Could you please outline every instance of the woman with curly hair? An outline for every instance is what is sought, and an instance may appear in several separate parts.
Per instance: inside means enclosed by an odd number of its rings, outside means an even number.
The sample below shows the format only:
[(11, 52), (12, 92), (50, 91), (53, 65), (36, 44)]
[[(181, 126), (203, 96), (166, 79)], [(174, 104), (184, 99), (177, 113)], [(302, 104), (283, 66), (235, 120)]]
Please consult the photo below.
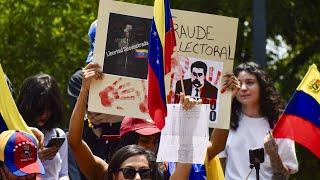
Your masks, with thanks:
[[(234, 75), (230, 75), (229, 79), (226, 83), (236, 78), (240, 83), (240, 87), (232, 103), (232, 109), (230, 129), (225, 149), (223, 153), (218, 155), (222, 158), (226, 158), (225, 175), (225, 179), (245, 179), (248, 175), (248, 179), (256, 179), (256, 173), (254, 170), (250, 175), (249, 149), (264, 148), (265, 159), (261, 163), (259, 175), (261, 179), (285, 179), (288, 175), (298, 171), (298, 164), (296, 156), (294, 142), (288, 139), (280, 139), (274, 140), (271, 132), (283, 108), (283, 103), (270, 78), (264, 70), (255, 63), (251, 62), (241, 64), (235, 68)], [(261, 162), (256, 162), (258, 164)]]

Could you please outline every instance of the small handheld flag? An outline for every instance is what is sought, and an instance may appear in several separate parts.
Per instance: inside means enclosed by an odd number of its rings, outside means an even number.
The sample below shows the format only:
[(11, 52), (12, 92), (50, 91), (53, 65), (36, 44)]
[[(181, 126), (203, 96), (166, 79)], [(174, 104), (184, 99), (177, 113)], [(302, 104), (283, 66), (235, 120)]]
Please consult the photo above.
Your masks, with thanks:
[(284, 112), (281, 116), (279, 120), (274, 129), (273, 134), (275, 138), (289, 138), (295, 141), (309, 149), (312, 152), (320, 159), (320, 74), (315, 64), (313, 64), (309, 69), (307, 73), (294, 93)]

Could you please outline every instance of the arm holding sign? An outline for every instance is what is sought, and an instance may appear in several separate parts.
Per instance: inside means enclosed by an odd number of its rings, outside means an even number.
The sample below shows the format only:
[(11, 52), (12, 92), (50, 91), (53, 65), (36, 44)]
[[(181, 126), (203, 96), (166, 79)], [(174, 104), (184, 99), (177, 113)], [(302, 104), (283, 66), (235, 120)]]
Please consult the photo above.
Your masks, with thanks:
[[(187, 180), (189, 179), (189, 175), (192, 167), (192, 164), (190, 163), (183, 163), (177, 162), (176, 166), (174, 171), (170, 177), (170, 180)], [(193, 108), (196, 104), (201, 104), (201, 100), (198, 100), (198, 101), (191, 97), (187, 95), (186, 97), (182, 91), (180, 94), (180, 103), (184, 109), (184, 110), (188, 110)]]
[[(210, 139), (210, 143), (208, 147), (207, 152), (208, 162), (218, 154), (224, 150), (228, 136), (228, 134), (229, 130), (215, 128), (212, 133)], [(224, 80), (224, 82), (221, 89), (221, 93), (223, 93), (228, 90), (232, 91), (232, 98), (234, 98), (238, 92), (240, 88), (240, 82), (232, 73), (228, 73), (224, 75), (225, 82)]]
[(83, 74), (82, 85), (78, 99), (74, 109), (70, 120), (69, 131), (69, 143), (74, 154), (77, 163), (81, 170), (85, 175), (87, 177), (94, 179), (101, 179), (107, 170), (108, 164), (101, 159), (93, 155), (91, 151), (87, 145), (82, 139), (82, 135), (84, 123), (83, 119), (86, 111), (86, 106), (90, 85), (91, 79), (102, 79), (102, 73), (98, 64), (90, 63), (83, 70)]

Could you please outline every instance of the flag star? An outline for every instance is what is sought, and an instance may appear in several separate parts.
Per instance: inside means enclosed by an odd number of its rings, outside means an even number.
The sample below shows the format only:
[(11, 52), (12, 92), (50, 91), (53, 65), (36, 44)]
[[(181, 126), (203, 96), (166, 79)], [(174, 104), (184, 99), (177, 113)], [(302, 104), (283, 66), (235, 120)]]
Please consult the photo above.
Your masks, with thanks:
[(160, 63), (158, 59), (157, 58), (156, 62), (159, 66), (159, 62)]
[(154, 36), (157, 36), (157, 34), (155, 30), (153, 33)]

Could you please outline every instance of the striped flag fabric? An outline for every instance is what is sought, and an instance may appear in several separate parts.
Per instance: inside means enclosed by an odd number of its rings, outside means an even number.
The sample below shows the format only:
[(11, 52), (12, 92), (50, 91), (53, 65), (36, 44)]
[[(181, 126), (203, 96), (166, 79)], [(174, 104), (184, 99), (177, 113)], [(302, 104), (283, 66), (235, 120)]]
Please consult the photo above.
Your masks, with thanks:
[(17, 108), (6, 81), (4, 72), (3, 71), (1, 64), (0, 65), (0, 115), (0, 133), (7, 130), (18, 130), (30, 133), (32, 134), (31, 130), (30, 130), (20, 114)]
[(315, 64), (313, 64), (309, 69), (305, 76), (297, 88), (293, 95), (284, 112), (281, 116), (279, 120), (274, 129), (273, 134), (275, 138), (289, 138), (302, 145), (309, 149), (313, 153), (320, 159), (320, 74)]
[(153, 120), (159, 129), (163, 128), (165, 124), (164, 120), (167, 114), (166, 101), (166, 96), (164, 78), (165, 74), (169, 73), (171, 69), (171, 56), (173, 52), (173, 49), (176, 43), (175, 38), (173, 27), (173, 23), (170, 8), (170, 0), (155, 0), (154, 5), (154, 16), (152, 21), (151, 28), (149, 43), (148, 68), (148, 107), (150, 116)]

